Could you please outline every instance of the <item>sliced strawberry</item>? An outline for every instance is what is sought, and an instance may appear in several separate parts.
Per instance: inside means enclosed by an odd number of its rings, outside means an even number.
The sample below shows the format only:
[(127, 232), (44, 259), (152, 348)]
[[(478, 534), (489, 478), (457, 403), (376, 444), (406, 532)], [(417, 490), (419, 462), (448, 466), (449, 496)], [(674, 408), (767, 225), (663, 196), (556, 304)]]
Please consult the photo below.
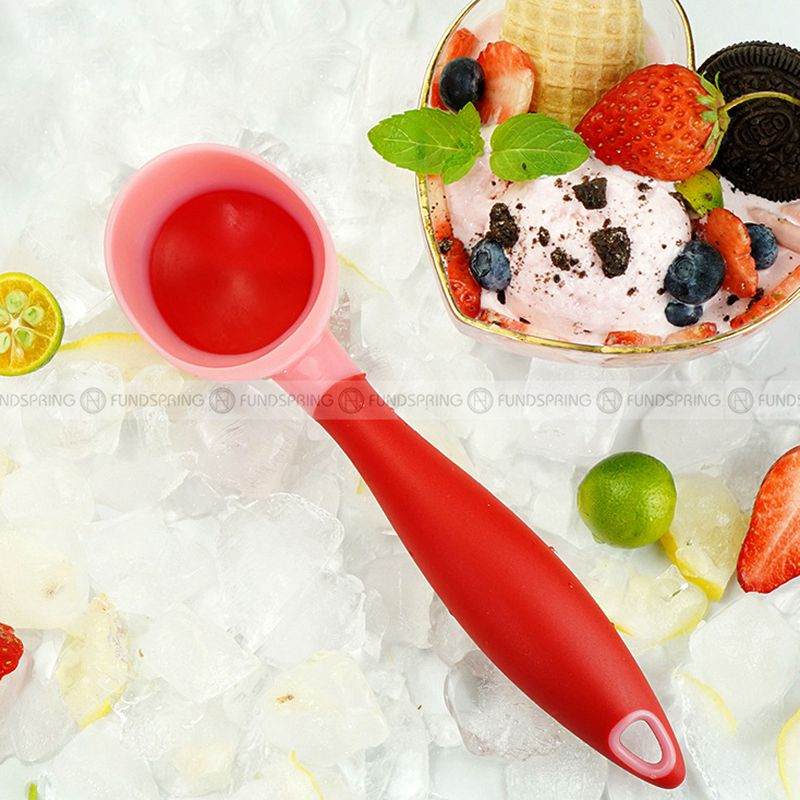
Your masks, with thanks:
[(490, 310), (485, 309), (480, 312), (478, 320), (485, 323), (496, 325), (510, 331), (522, 333), (530, 333), (532, 329), (530, 325)]
[(767, 593), (800, 575), (800, 448), (795, 448), (780, 458), (766, 475), (756, 499), (749, 529), (740, 553), (737, 570), (739, 583), (745, 591)]
[(450, 218), (444, 183), (440, 175), (428, 175), (426, 179), (428, 198), (428, 204), (433, 231), (440, 248), (453, 240), (454, 234)]
[(773, 290), (751, 304), (749, 308), (731, 321), (731, 327), (736, 330), (758, 319), (779, 306), (788, 298), (800, 289), (800, 266), (792, 272)]
[(435, 108), (447, 110), (441, 98), (439, 86), (442, 71), (449, 62), (457, 58), (466, 57), (474, 57), (478, 50), (480, 43), (476, 36), (466, 28), (461, 28), (456, 31), (449, 40), (445, 47), (435, 72), (430, 94), (430, 105)]
[(449, 283), (457, 306), (462, 313), (471, 318), (477, 318), (481, 309), (481, 288), (474, 278), (469, 268), (469, 256), (462, 242), (454, 238), (445, 256)]
[(744, 222), (725, 208), (716, 208), (709, 213), (704, 232), (704, 236), (707, 242), (719, 250), (726, 264), (726, 275), (723, 289), (739, 297), (753, 297), (758, 289), (758, 275), (755, 262), (751, 253), (751, 240)]
[(13, 629), (10, 626), (0, 623), (0, 679), (11, 673), (16, 669), (23, 654), (23, 645), (19, 638), (15, 637)]
[(717, 336), (719, 331), (716, 324), (708, 322), (685, 328), (677, 332), (672, 334), (665, 339), (665, 344), (669, 345), (700, 341)]
[(533, 65), (528, 55), (518, 47), (508, 42), (502, 41), (488, 44), (477, 59), (483, 69), (485, 78), (485, 90), (478, 107), (483, 124), (499, 124), (514, 116), (526, 113), (531, 109), (535, 80), (535, 73)]
[(659, 345), (663, 342), (660, 337), (646, 334), (636, 331), (612, 331), (607, 336), (605, 342), (605, 346), (612, 347), (654, 347)]

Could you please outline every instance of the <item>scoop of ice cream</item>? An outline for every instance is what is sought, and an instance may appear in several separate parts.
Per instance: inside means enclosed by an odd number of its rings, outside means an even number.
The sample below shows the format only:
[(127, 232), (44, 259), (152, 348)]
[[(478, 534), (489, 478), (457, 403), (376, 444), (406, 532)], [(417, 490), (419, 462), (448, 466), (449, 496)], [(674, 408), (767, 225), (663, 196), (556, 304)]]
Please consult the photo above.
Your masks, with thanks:
[(675, 331), (663, 313), (669, 298), (663, 293), (665, 271), (691, 238), (691, 223), (680, 201), (673, 194), (674, 186), (639, 176), (591, 159), (574, 172), (556, 178), (548, 177), (524, 183), (505, 183), (494, 176), (484, 158), (465, 179), (448, 187), (448, 201), (455, 234), (469, 246), (474, 246), (489, 230), (491, 208), (497, 203), (504, 203), (516, 220), (520, 233), (519, 242), (509, 251), (513, 279), (502, 297), (485, 291), (482, 306), (531, 323), (540, 334), (575, 341), (602, 341), (610, 330), (637, 330), (662, 336)]

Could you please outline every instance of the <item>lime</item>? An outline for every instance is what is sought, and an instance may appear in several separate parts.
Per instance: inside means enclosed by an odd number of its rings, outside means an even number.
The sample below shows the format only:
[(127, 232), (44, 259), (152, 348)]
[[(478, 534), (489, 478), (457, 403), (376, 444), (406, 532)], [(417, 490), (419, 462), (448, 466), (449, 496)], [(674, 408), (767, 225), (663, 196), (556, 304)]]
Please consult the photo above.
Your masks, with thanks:
[(58, 349), (62, 338), (64, 327), (63, 315), (55, 298), (45, 286), (31, 276), (21, 273), (5, 273), (0, 276), (0, 376), (17, 376), (37, 370), (49, 361)]
[(663, 463), (649, 455), (633, 452), (616, 454), (602, 461), (590, 470), (580, 485), (578, 491), (578, 511), (597, 541), (624, 548), (642, 547), (658, 540), (668, 532), (674, 516), (676, 501), (676, 490), (672, 475)]

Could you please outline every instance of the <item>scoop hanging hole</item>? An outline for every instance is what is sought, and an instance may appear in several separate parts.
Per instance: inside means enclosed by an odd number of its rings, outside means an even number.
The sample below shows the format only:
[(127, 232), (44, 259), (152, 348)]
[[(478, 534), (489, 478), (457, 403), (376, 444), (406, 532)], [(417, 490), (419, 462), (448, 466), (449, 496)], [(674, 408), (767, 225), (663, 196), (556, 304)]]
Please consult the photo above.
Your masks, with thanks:
[(666, 727), (654, 713), (644, 710), (631, 712), (614, 727), (609, 736), (609, 746), (612, 753), (618, 758), (620, 762), (636, 774), (652, 780), (668, 776), (675, 768), (678, 758), (675, 746)]
[(652, 729), (644, 720), (637, 720), (622, 732), (621, 739), (622, 745), (632, 753), (648, 763), (657, 764), (662, 758), (661, 748)]

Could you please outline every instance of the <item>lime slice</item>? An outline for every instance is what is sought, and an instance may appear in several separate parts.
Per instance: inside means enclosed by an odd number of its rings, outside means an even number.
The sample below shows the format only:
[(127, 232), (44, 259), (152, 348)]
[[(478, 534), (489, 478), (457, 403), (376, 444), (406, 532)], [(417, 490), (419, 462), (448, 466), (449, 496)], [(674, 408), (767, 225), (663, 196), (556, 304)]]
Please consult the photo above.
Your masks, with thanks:
[(740, 549), (748, 527), (748, 517), (741, 512), (735, 499), (721, 479), (703, 475), (681, 476), (676, 482), (677, 494), (676, 513), (669, 532), (661, 541), (667, 555), (685, 577), (703, 589), (711, 600), (720, 601), (735, 569)]
[(119, 615), (103, 595), (93, 600), (75, 628), (66, 639), (59, 655), (56, 670), (56, 678), (67, 706), (81, 728), (86, 727), (109, 713), (127, 685), (130, 669), (127, 630)]
[(787, 723), (780, 733), (777, 746), (779, 771), (787, 796), (791, 800), (800, 800), (800, 709)]
[(40, 368), (50, 360), (59, 348), (63, 334), (64, 326), (63, 315), (56, 299), (46, 287), (31, 276), (21, 273), (5, 273), (0, 276), (0, 376), (17, 376), (32, 372)]

